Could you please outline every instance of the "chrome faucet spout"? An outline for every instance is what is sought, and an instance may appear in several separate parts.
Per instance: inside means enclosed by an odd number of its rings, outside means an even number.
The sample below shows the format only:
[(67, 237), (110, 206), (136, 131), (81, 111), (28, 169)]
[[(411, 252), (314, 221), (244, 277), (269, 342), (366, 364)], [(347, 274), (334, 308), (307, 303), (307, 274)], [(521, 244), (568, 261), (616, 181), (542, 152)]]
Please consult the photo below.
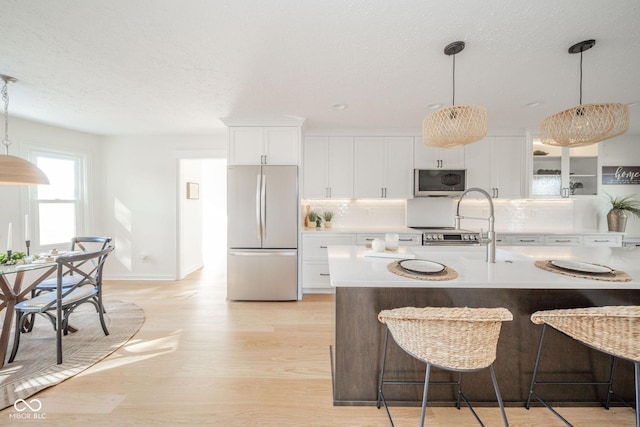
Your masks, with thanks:
[(472, 218), (475, 219), (487, 219), (489, 225), (487, 235), (487, 250), (486, 261), (489, 263), (495, 263), (496, 243), (494, 227), (494, 205), (491, 197), (485, 190), (478, 188), (469, 188), (461, 194), (458, 200), (456, 210), (456, 214), (454, 218), (455, 228), (460, 229), (460, 220), (466, 218), (460, 215), (460, 204), (465, 195), (471, 192), (477, 192), (483, 195), (488, 200), (490, 209), (488, 218)]

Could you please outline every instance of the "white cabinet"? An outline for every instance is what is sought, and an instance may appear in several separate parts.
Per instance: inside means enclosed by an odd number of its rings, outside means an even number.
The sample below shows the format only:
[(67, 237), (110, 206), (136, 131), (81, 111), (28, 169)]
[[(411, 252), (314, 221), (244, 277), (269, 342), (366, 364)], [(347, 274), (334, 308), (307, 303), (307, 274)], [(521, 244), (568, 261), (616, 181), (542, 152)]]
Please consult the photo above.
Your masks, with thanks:
[(465, 147), (465, 161), (467, 169), (467, 188), (476, 187), (483, 189), (495, 198), (519, 198), (523, 197), (524, 168), (526, 148), (526, 139), (522, 137), (489, 137)]
[(354, 196), (358, 198), (411, 198), (413, 193), (413, 137), (356, 137), (354, 141)]
[(598, 151), (598, 143), (589, 146), (572, 148), (549, 146), (534, 140), (533, 145), (532, 177), (531, 182), (531, 196), (540, 197), (558, 196), (563, 198), (585, 195), (597, 195)]
[(419, 169), (465, 169), (465, 147), (445, 148), (437, 148), (425, 146), (421, 137), (415, 137), (414, 144), (414, 168)]
[(241, 126), (234, 126), (229, 128), (229, 138), (228, 161), (229, 165), (252, 165), (259, 164), (282, 165), (299, 165), (301, 133), (300, 127), (286, 126), (265, 127)]
[(353, 137), (320, 137), (306, 137), (304, 144), (304, 153), (303, 174), (304, 178), (303, 189), (303, 197), (315, 199), (332, 198), (353, 198), (353, 164), (354, 150)]
[(619, 247), (623, 246), (623, 238), (622, 234), (618, 235), (587, 235), (583, 237), (583, 242), (584, 246), (595, 247), (601, 246), (608, 247)]
[[(397, 233), (399, 236), (399, 246), (422, 246), (422, 234), (408, 233)], [(357, 233), (356, 245), (370, 245), (374, 239), (378, 239), (385, 240), (385, 233)]]
[(301, 270), (302, 291), (306, 293), (325, 293), (332, 292), (332, 288), (330, 282), (327, 247), (331, 245), (354, 245), (356, 242), (356, 235), (351, 233), (327, 234), (320, 232), (319, 234), (305, 233), (302, 236), (302, 272)]
[(572, 235), (545, 235), (545, 245), (550, 246), (582, 246), (582, 236)]

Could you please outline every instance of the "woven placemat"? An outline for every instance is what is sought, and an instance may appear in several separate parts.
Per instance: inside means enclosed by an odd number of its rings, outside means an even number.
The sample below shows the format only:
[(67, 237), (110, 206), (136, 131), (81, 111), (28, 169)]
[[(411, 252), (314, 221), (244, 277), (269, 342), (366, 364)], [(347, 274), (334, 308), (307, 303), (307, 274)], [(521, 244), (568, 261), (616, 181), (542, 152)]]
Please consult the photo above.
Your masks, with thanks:
[(452, 268), (447, 266), (445, 270), (441, 272), (432, 274), (417, 274), (409, 272), (402, 268), (399, 264), (401, 260), (397, 260), (392, 262), (387, 265), (387, 269), (391, 272), (395, 274), (400, 276), (418, 280), (435, 281), (443, 281), (456, 279), (458, 277), (458, 273)]
[(613, 273), (599, 274), (594, 274), (575, 272), (563, 269), (555, 266), (551, 264), (551, 260), (539, 260), (535, 262), (535, 266), (541, 269), (573, 277), (604, 281), (617, 282), (624, 282), (631, 281), (632, 277), (624, 271), (614, 270)]

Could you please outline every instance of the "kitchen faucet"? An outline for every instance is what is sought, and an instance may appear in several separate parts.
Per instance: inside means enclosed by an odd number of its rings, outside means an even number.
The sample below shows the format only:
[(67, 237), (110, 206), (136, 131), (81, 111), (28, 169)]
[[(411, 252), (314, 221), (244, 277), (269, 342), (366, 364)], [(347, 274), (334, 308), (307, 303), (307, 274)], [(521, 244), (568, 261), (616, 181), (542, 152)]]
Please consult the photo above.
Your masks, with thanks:
[[(465, 219), (488, 220), (489, 224), (487, 235), (487, 250), (486, 261), (489, 263), (495, 263), (496, 246), (496, 242), (494, 228), (494, 207), (491, 196), (486, 191), (479, 188), (469, 188), (461, 194), (457, 203), (456, 214), (454, 218), (455, 224), (455, 229), (460, 229), (460, 220)], [(464, 196), (471, 192), (477, 192), (483, 195), (488, 200), (490, 208), (489, 216), (488, 218), (478, 217), (464, 217), (459, 214), (460, 204)], [(482, 232), (480, 237), (482, 240)]]

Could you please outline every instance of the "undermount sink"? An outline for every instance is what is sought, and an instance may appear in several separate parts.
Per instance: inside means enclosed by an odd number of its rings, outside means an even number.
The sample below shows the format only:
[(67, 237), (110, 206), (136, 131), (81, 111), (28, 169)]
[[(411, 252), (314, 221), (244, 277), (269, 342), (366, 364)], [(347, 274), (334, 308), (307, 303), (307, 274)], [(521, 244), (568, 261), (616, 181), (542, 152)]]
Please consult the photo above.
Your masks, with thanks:
[[(446, 248), (441, 246), (426, 247), (421, 247), (411, 248), (418, 258), (438, 261), (439, 258), (448, 260), (456, 258), (473, 261), (486, 261), (486, 246), (480, 246), (467, 247), (459, 246)], [(533, 259), (530, 257), (502, 249), (496, 249), (496, 262), (529, 261)]]

